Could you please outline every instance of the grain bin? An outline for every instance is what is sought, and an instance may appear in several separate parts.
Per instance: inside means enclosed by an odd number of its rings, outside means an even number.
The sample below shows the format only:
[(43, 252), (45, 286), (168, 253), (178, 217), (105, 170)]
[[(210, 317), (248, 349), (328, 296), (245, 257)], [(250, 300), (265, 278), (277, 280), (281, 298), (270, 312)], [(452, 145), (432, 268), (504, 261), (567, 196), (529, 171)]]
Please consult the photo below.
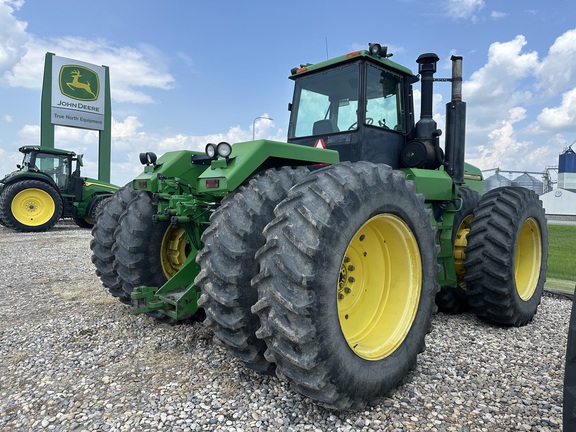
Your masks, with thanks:
[(511, 180), (497, 173), (484, 180), (484, 193), (496, 188), (501, 187), (507, 186), (511, 186), (512, 184)]
[(543, 195), (544, 187), (543, 182), (526, 173), (524, 173), (516, 178), (511, 182), (513, 187), (523, 187), (527, 189), (533, 190), (535, 192), (539, 195)]

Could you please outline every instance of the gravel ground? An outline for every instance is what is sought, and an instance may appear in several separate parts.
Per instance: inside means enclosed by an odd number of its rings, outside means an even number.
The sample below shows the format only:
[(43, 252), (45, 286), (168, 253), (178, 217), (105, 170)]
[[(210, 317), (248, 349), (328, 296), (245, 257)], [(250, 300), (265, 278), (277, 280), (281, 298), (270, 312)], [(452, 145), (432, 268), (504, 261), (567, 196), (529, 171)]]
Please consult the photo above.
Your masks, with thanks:
[(378, 406), (359, 413), (337, 412), (324, 409), (291, 391), (287, 385), (276, 378), (261, 375), (245, 368), (211, 340), (211, 332), (198, 323), (174, 326), (159, 323), (147, 317), (131, 315), (128, 308), (109, 295), (96, 277), (90, 259), (90, 232), (64, 221), (48, 232), (39, 234), (17, 233), (0, 226), (0, 431), (206, 431), (370, 431), (374, 430), (481, 431), (539, 431), (560, 430), (562, 421), (562, 391), (567, 328), (571, 303), (559, 297), (545, 296), (533, 322), (526, 327), (506, 329), (486, 325), (469, 314), (458, 316), (436, 315), (427, 343), (427, 350), (419, 358), (417, 367), (397, 390)]

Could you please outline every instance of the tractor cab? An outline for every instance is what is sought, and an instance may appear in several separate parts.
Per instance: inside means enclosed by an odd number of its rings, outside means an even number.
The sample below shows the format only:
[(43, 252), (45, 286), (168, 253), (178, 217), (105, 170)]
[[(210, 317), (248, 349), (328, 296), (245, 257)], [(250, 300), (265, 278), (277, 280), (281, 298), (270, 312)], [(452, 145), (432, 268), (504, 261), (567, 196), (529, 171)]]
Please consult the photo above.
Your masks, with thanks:
[(24, 146), (18, 150), (24, 154), (23, 163), (17, 166), (20, 174), (21, 172), (41, 173), (49, 177), (61, 193), (66, 194), (74, 194), (80, 179), (80, 168), (82, 165), (82, 156), (70, 151), (40, 146)]
[(290, 78), (295, 81), (294, 98), (289, 107), (291, 115), (288, 133), (288, 142), (337, 150), (341, 160), (357, 161), (368, 160), (378, 163), (385, 163), (395, 168), (400, 167), (400, 150), (407, 141), (414, 125), (412, 94), (411, 84), (419, 79), (408, 69), (389, 60), (386, 48), (373, 43), (368, 50), (357, 51), (328, 61), (293, 69)]

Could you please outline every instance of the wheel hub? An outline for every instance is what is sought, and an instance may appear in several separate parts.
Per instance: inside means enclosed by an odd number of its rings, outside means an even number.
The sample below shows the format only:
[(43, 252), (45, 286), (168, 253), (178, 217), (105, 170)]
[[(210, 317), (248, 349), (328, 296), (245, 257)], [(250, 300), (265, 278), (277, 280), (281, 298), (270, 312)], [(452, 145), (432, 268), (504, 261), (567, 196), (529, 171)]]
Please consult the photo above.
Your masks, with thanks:
[(166, 277), (169, 279), (175, 275), (182, 266), (190, 252), (190, 246), (189, 246), (185, 229), (178, 225), (170, 225), (166, 231), (163, 238), (161, 248), (161, 264)]
[(21, 191), (15, 195), (11, 204), (11, 212), (15, 219), (21, 224), (29, 226), (39, 226), (48, 222), (54, 214), (56, 207), (53, 199), (46, 191), (35, 188), (30, 188)]
[(537, 287), (540, 274), (540, 268), (542, 260), (542, 244), (540, 228), (536, 220), (532, 218), (528, 218), (523, 224), (517, 241), (515, 257), (515, 276), (516, 288), (521, 299), (527, 301), (531, 299)]
[(338, 311), (340, 324), (343, 334), (350, 348), (359, 356), (367, 360), (379, 360), (388, 356), (396, 350), (405, 338), (413, 323), (418, 307), (421, 289), (422, 266), (417, 242), (411, 230), (401, 218), (391, 214), (381, 214), (370, 219), (356, 233), (349, 244), (341, 264), (337, 290)]

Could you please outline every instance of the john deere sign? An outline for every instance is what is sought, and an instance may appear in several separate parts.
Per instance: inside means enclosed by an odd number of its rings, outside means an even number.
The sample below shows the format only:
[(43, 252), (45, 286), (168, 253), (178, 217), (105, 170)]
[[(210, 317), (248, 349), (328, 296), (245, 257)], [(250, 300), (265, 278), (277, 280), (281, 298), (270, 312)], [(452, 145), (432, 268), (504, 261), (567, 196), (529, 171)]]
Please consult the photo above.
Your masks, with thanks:
[(93, 65), (62, 57), (54, 56), (52, 60), (52, 80), (51, 123), (53, 124), (100, 130), (104, 130), (104, 91), (103, 87), (105, 72), (105, 67)]
[(52, 53), (46, 53), (45, 60), (41, 107), (41, 145), (54, 148), (55, 126), (68, 126), (99, 131), (98, 149), (98, 179), (110, 182), (111, 148), (111, 109), (109, 77), (109, 68), (105, 66), (99, 66), (63, 57), (56, 56)]

